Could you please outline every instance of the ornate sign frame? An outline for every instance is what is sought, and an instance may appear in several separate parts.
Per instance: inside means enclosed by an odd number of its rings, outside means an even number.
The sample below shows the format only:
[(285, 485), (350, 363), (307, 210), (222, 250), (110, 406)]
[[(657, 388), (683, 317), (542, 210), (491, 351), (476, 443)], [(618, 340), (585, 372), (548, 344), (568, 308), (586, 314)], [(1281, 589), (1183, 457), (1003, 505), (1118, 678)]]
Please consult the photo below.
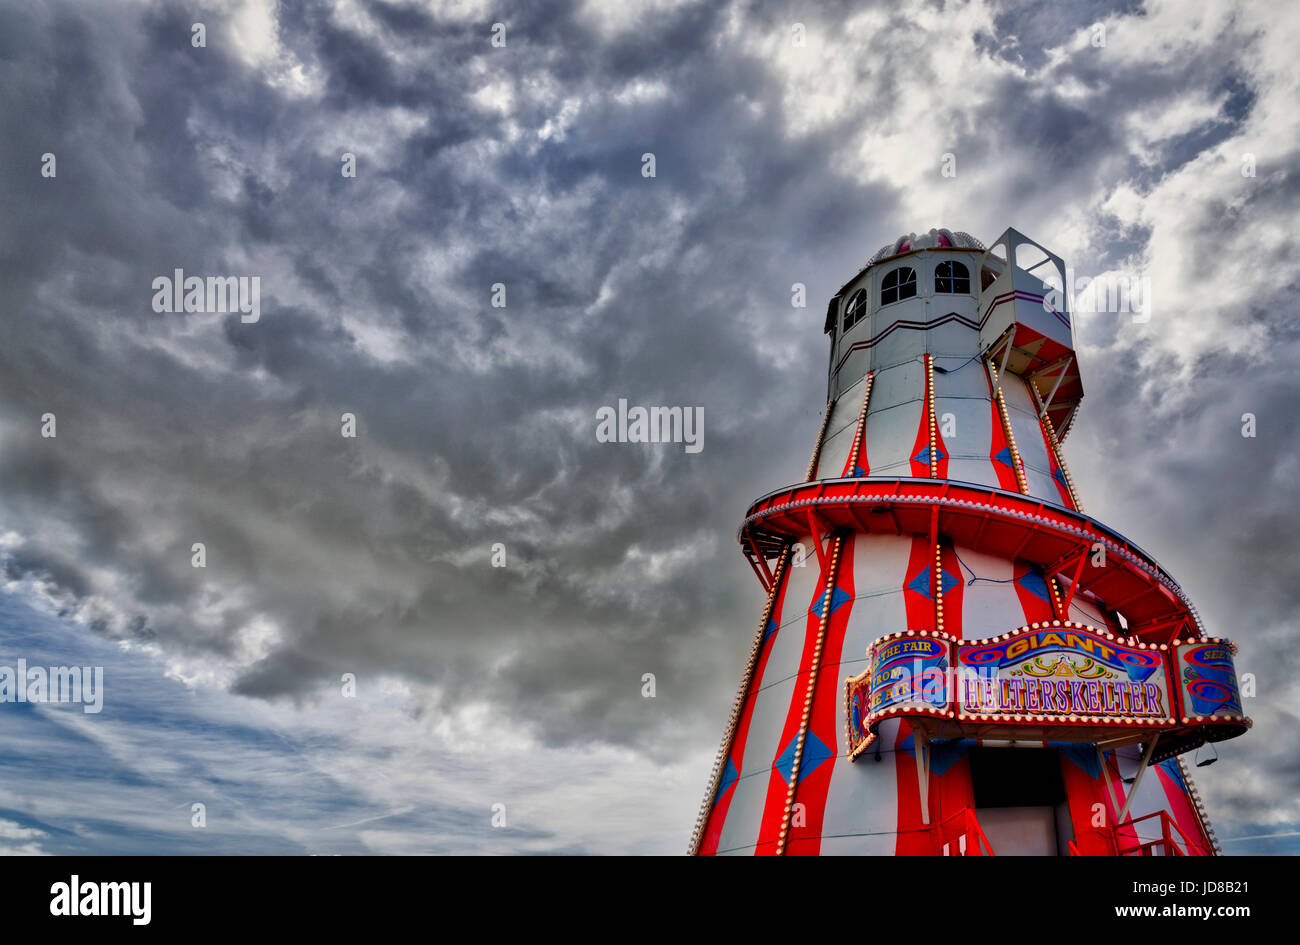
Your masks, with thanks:
[(1242, 735), (1253, 723), (1244, 715), (1232, 657), (1237, 647), (1219, 638), (1200, 638), (1164, 644), (1146, 643), (1075, 622), (1051, 621), (1031, 624), (993, 638), (963, 641), (937, 631), (906, 631), (882, 636), (869, 647), (867, 671), (845, 680), (846, 737), (849, 757), (854, 759), (875, 741), (880, 724), (888, 718), (906, 718), (933, 738), (950, 737), (1104, 743), (1111, 746), (1157, 741), (1149, 754), (1154, 762), (1208, 742)]

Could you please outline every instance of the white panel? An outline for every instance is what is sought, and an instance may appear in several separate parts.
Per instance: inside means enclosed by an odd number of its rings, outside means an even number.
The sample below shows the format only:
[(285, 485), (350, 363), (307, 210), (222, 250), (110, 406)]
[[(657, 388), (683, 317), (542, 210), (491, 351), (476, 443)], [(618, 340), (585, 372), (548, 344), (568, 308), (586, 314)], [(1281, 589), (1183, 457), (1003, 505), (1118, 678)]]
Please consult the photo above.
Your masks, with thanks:
[[(759, 687), (766, 688), (785, 679), (792, 678), (798, 671), (808, 625), (808, 602), (800, 598), (802, 611), (797, 619), (793, 608), (789, 613), (789, 619), (770, 642), (771, 650)], [(815, 561), (809, 568), (815, 571)]]
[(791, 624), (798, 624), (796, 634), (802, 639), (807, 616), (807, 608), (822, 586), (818, 559), (811, 538), (806, 535), (800, 537), (799, 542), (804, 548), (803, 566), (794, 566), (795, 557), (792, 551), (791, 563), (786, 572), (787, 587), (783, 600), (777, 633), (779, 637)]
[(909, 462), (900, 462), (881, 467), (877, 467), (873, 466), (871, 470), (871, 476), (876, 477), (908, 477), (913, 475)]
[(882, 533), (872, 533), (858, 535), (854, 549), (854, 565), (853, 572), (855, 595), (859, 597), (883, 591), (887, 592), (901, 590), (905, 579), (907, 562), (911, 547), (911, 536)]
[(1120, 632), (1120, 628), (1116, 626), (1112, 627), (1104, 614), (1096, 604), (1080, 595), (1076, 594), (1071, 601), (1069, 620), (1086, 623), (1094, 627), (1110, 629), (1114, 632)]
[(742, 776), (736, 784), (719, 839), (717, 855), (736, 852), (752, 851), (757, 841), (770, 780), (766, 770), (747, 776)]
[(1008, 377), (1003, 389), (1008, 408), (1008, 415), (1020, 457), (1025, 466), (1026, 482), (1031, 496), (1057, 504), (1061, 502), (1060, 494), (1051, 475), (1046, 443), (1039, 420), (1033, 412), (1028, 391), (1017, 377)]
[(769, 770), (782, 748), (778, 743), (793, 696), (796, 679), (791, 675), (782, 674), (781, 678), (773, 677), (773, 681), (759, 690), (756, 694), (754, 709), (747, 735), (741, 771), (743, 775)]
[(1010, 581), (1015, 573), (1012, 562), (1001, 557), (984, 554), (965, 547), (957, 547), (956, 551), (969, 570), (961, 569), (963, 582), (969, 581), (973, 570), (975, 577), (991, 579), (978, 581), (963, 588), (962, 635), (964, 639), (980, 639), (1008, 632), (1024, 624), (1024, 613), (1013, 583), (990, 583), (990, 581)]
[(1002, 856), (1058, 856), (1057, 841), (1057, 829), (1054, 807), (1035, 807), (980, 808), (976, 810), (976, 817), (995, 855)]
[[(1010, 421), (1022, 462), (1028, 467), (1040, 470), (1050, 476), (1050, 468), (1044, 434), (1028, 389), (1020, 378), (1008, 375), (1004, 380), (1002, 387)], [(1057, 495), (1054, 485), (1052, 495)]]
[(1000, 488), (996, 472), (989, 460), (985, 459), (981, 460), (971, 459), (965, 460), (958, 459), (949, 461), (948, 474), (950, 480)]
[(836, 401), (833, 408), (815, 475), (816, 479), (839, 478), (850, 450), (856, 432), (866, 381), (864, 376)]
[(869, 406), (869, 416), (886, 409), (904, 403), (921, 401), (924, 396), (925, 380), (923, 363), (917, 358), (885, 369), (878, 370), (874, 376), (871, 400)]
[(854, 579), (855, 599), (845, 632), (840, 679), (864, 671), (867, 647), (881, 635), (907, 629), (905, 604), (902, 591), (912, 544), (910, 536), (878, 535), (858, 535), (854, 552)]
[(905, 752), (899, 753), (891, 749), (897, 734), (897, 719), (882, 723), (880, 740), (875, 744), (880, 748), (881, 760), (876, 762), (874, 746), (852, 763), (842, 754), (837, 758), (824, 811), (822, 832), (824, 853), (862, 843), (865, 838), (857, 837), (826, 847), (827, 839), (855, 834), (877, 834), (874, 842), (882, 844), (884, 855), (893, 855), (896, 845), (898, 796), (896, 764), (905, 763), (914, 774), (915, 764), (913, 756)]
[(980, 359), (970, 360), (977, 352), (971, 351), (968, 356), (950, 357), (935, 356), (935, 366), (947, 369), (950, 373), (935, 372), (936, 396), (968, 397), (982, 399), (987, 403), (989, 399), (989, 384)]
[(1046, 472), (1027, 466), (1026, 471), (1026, 482), (1031, 496), (1059, 505), (1061, 504), (1061, 495), (1054, 480)]
[(846, 430), (852, 433), (856, 425), (860, 413), (866, 381), (864, 376), (856, 381), (833, 405), (831, 419), (827, 426), (827, 438)]
[(1037, 469), (1045, 473), (1050, 473), (1050, 469), (1045, 442), (1040, 424), (1037, 417), (1012, 408), (1008, 413), (1018, 450), (1022, 460), (1027, 467)]
[[(927, 330), (927, 345), (931, 352), (946, 355), (961, 355), (968, 358), (979, 352), (978, 331), (955, 320), (943, 325)], [(958, 307), (951, 307), (941, 302), (937, 305), (932, 305), (930, 317), (932, 321), (937, 321), (953, 311), (958, 311), (970, 318), (970, 313)], [(940, 296), (936, 301), (952, 298), (948, 296)]]
[[(782, 747), (778, 743), (794, 692), (795, 679), (788, 679), (759, 691), (745, 746), (740, 780), (724, 825), (722, 846), (756, 842), (761, 815), (769, 781), (768, 774)], [(747, 801), (741, 795), (750, 795)]]
[[(936, 402), (936, 419), (941, 436), (951, 459), (980, 459), (987, 464), (992, 440), (992, 418), (990, 404), (987, 398), (980, 399), (937, 397)], [(945, 428), (954, 431), (955, 436), (945, 432)], [(945, 414), (951, 414), (951, 420), (945, 420)]]
[[(871, 350), (866, 348), (862, 348), (850, 353), (835, 378), (836, 390), (843, 390), (842, 382), (849, 385), (864, 377), (871, 364)], [(837, 357), (844, 357), (843, 350), (837, 353)], [(855, 325), (854, 333), (858, 329)]]
[(855, 422), (829, 438), (823, 445), (815, 474), (816, 479), (832, 479), (839, 478), (843, 472), (856, 434), (856, 417)]
[(902, 463), (904, 470), (897, 475), (910, 475), (910, 461), (912, 449), (923, 414), (921, 399), (891, 407), (869, 416), (865, 432), (866, 449), (872, 475), (880, 475), (886, 467)]
[[(920, 358), (925, 350), (925, 331), (900, 325), (888, 331), (888, 325), (897, 320), (925, 320), (925, 314), (922, 306), (911, 307), (909, 303), (899, 303), (888, 308), (876, 323), (883, 326), (878, 340), (872, 349), (872, 367), (877, 370)], [(906, 306), (909, 312), (901, 311)]]
[[(837, 336), (842, 343), (839, 353), (842, 357), (843, 351), (854, 344), (869, 340), (871, 336), (871, 318), (869, 314), (857, 322), (846, 332), (842, 332)], [(844, 307), (857, 289), (848, 289), (840, 304), (839, 321), (840, 328), (842, 329), (844, 317)]]
[(748, 846), (735, 849), (725, 849), (719, 848), (715, 855), (720, 856), (748, 856), (753, 855), (754, 843)]
[(861, 673), (866, 667), (866, 650), (871, 643), (884, 634), (907, 629), (905, 602), (901, 588), (871, 592), (866, 596), (860, 596), (855, 602), (846, 633), (841, 659), (840, 676), (845, 677)]
[(999, 376), (1002, 381), (1002, 387), (1004, 399), (1008, 407), (1035, 416), (1036, 412), (1032, 397), (1023, 379), (1013, 374), (1000, 372)]

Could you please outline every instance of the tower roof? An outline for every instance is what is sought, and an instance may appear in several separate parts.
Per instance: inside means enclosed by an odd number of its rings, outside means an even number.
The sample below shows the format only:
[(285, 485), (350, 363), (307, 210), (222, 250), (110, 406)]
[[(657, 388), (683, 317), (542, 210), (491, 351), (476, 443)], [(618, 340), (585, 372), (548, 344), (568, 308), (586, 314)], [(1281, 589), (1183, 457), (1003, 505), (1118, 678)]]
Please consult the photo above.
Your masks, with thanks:
[(867, 262), (868, 267), (887, 258), (918, 249), (952, 247), (985, 250), (986, 248), (982, 243), (964, 231), (953, 231), (946, 228), (932, 228), (927, 233), (919, 235), (915, 233), (904, 234), (891, 243), (880, 248)]

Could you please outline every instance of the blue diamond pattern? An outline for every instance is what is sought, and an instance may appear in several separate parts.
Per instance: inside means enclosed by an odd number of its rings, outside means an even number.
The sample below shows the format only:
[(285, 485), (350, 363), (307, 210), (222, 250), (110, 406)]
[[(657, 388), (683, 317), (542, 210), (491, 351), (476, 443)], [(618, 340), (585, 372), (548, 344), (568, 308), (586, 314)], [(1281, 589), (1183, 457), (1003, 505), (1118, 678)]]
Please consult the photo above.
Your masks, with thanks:
[(812, 731), (806, 733), (800, 768), (799, 780), (801, 781), (816, 770), (819, 766), (832, 757), (832, 752)]
[[(940, 777), (979, 743), (973, 739), (955, 739), (941, 742), (932, 742), (930, 746), (930, 756), (931, 772)], [(899, 749), (915, 757), (914, 734), (910, 733), (899, 745)]]
[[(850, 599), (848, 593), (835, 585), (831, 602), (830, 615), (833, 615), (844, 603)], [(819, 596), (810, 609), (810, 613), (814, 616), (820, 618), (825, 603), (826, 593), (824, 590), (823, 593)]]
[(729, 756), (721, 778), (718, 787), (715, 797), (715, 803), (723, 797), (730, 786), (738, 779), (739, 775), (735, 765), (731, 757)]
[(1064, 757), (1090, 777), (1095, 778), (1101, 776), (1101, 766), (1094, 744), (1059, 742), (1048, 742), (1049, 746), (1056, 749)]
[(1015, 581), (1019, 587), (1044, 601), (1049, 602), (1049, 591), (1042, 575), (1038, 570), (1034, 568)]
[[(912, 459), (913, 461), (921, 463), (928, 466), (930, 463), (930, 451), (929, 444), (925, 444)], [(948, 458), (941, 448), (936, 447), (935, 450), (936, 459), (940, 460)]]
[(1004, 447), (994, 458), (998, 461), (1009, 467), (1013, 467), (1013, 459), (1009, 447)]
[[(932, 599), (931, 590), (931, 567), (927, 565), (907, 586), (912, 590), (928, 599)], [(941, 573), (941, 589), (945, 594), (959, 583), (959, 579), (955, 577), (944, 569)]]
[[(833, 755), (830, 750), (812, 731), (806, 732), (800, 766), (799, 778), (800, 782)], [(795, 747), (799, 738), (796, 733), (791, 739), (779, 758), (774, 762), (774, 766), (781, 774), (784, 781), (789, 784), (792, 768), (793, 770)]]
[(798, 736), (794, 736), (789, 742), (780, 756), (774, 761), (774, 766), (781, 774), (784, 781), (788, 784), (793, 766), (795, 747)]
[(932, 775), (941, 776), (966, 755), (977, 743), (972, 739), (961, 739), (932, 743), (930, 753), (930, 764)]

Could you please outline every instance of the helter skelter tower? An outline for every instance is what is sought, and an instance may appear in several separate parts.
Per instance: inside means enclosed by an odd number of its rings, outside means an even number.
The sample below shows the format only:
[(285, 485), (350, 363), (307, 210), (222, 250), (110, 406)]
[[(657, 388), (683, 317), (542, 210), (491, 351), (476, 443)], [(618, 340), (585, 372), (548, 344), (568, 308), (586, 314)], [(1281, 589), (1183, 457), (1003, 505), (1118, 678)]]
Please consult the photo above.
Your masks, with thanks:
[(805, 480), (753, 502), (738, 533), (743, 551), (769, 594), (689, 850), (697, 854), (1214, 855), (1219, 849), (1181, 755), (1246, 731), (1229, 642), (1206, 636), (1195, 609), (1176, 582), (1143, 549), (1084, 513), (1060, 449), (1083, 397), (1061, 259), (1010, 228), (987, 250), (968, 234), (946, 230), (906, 236), (883, 248), (830, 300), (824, 326), (831, 339), (828, 405)]

